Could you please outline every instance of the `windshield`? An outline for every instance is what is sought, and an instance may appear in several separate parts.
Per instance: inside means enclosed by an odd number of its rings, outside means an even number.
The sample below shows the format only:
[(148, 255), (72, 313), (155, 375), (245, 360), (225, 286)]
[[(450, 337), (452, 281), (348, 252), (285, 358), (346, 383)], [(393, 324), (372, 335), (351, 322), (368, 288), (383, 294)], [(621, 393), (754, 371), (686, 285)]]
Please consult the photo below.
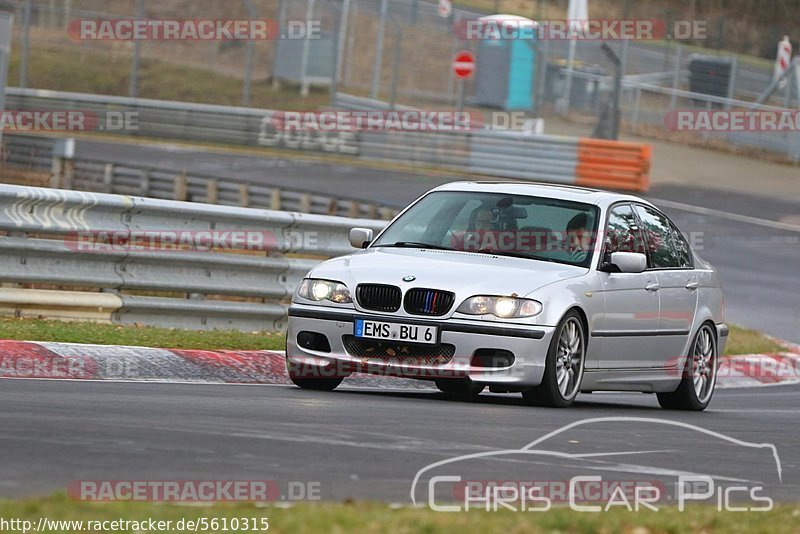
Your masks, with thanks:
[(418, 247), (489, 253), (562, 263), (586, 267), (590, 264), (598, 219), (598, 208), (593, 205), (546, 198), (485, 192), (462, 192), (438, 191), (425, 196), (398, 218), (375, 242), (371, 247)]

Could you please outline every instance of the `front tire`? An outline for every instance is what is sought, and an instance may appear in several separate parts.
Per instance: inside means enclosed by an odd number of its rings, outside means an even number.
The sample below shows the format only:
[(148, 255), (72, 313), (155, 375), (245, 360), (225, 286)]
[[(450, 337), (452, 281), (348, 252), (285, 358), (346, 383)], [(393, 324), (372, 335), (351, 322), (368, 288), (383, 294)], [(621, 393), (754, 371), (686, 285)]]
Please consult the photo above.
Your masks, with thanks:
[(301, 365), (294, 364), (287, 358), (286, 363), (289, 379), (297, 386), (303, 389), (319, 391), (332, 391), (342, 383), (344, 376), (332, 377), (326, 376), (325, 369), (317, 366)]
[(559, 323), (548, 350), (544, 375), (540, 385), (523, 392), (523, 399), (529, 404), (538, 406), (565, 407), (572, 405), (579, 391), (584, 372), (586, 355), (587, 337), (583, 322), (578, 312), (574, 310), (566, 314)]
[(474, 382), (468, 378), (461, 379), (449, 378), (444, 378), (435, 380), (436, 387), (448, 396), (459, 400), (472, 401), (476, 400), (480, 394), (485, 388), (485, 386)]
[(706, 323), (700, 328), (693, 341), (686, 363), (680, 385), (673, 393), (657, 393), (658, 402), (662, 408), (677, 410), (702, 411), (709, 405), (715, 388), (719, 358), (717, 341), (713, 325)]

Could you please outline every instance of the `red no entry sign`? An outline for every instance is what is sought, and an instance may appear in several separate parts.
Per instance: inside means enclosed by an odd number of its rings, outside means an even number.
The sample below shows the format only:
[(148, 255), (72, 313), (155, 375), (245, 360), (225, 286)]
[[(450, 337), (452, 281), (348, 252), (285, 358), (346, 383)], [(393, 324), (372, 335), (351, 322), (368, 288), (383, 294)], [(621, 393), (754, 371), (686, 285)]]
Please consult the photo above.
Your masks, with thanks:
[(455, 55), (453, 62), (453, 69), (456, 76), (461, 79), (469, 79), (474, 75), (475, 69), (475, 57), (470, 51), (462, 51)]

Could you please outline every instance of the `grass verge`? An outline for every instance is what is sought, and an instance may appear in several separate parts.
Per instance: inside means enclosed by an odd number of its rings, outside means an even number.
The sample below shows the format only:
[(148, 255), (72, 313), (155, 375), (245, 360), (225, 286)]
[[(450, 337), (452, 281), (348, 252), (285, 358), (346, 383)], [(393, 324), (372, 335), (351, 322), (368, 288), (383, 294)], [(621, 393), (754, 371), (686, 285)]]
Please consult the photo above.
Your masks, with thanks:
[[(27, 86), (40, 89), (123, 96), (129, 96), (130, 61), (126, 60), (113, 60), (106, 54), (86, 53), (84, 57), (72, 49), (52, 46), (33, 46), (30, 53)], [(140, 65), (140, 84), (137, 97), (234, 106), (242, 105), (242, 80), (206, 69), (172, 64), (152, 59), (143, 59)], [(301, 96), (297, 87), (287, 86), (277, 90), (264, 81), (254, 81), (251, 90), (251, 107), (258, 108), (286, 110), (315, 110), (329, 103), (328, 89), (312, 88), (308, 97)], [(16, 50), (10, 63), (9, 80), (19, 80), (20, 55)]]
[[(0, 500), (0, 516), (7, 520), (11, 518), (30, 521), (34, 529), (42, 517), (52, 520), (84, 521), (83, 531), (95, 530), (88, 521), (148, 521), (172, 521), (170, 531), (176, 532), (178, 521), (197, 521), (205, 517), (210, 526), (213, 519), (217, 520), (217, 528), (197, 529), (202, 532), (245, 532), (230, 528), (232, 518), (255, 520), (260, 526), (262, 518), (268, 518), (269, 532), (317, 532), (404, 533), (435, 532), (439, 533), (486, 532), (532, 533), (547, 532), (591, 533), (598, 532), (656, 533), (675, 532), (760, 532), (783, 533), (795, 532), (800, 510), (798, 505), (782, 505), (767, 513), (718, 512), (713, 506), (694, 506), (681, 513), (675, 508), (661, 508), (658, 512), (646, 511), (631, 513), (623, 508), (605, 513), (578, 513), (565, 508), (555, 508), (545, 513), (517, 513), (509, 511), (490, 512), (438, 513), (425, 508), (404, 508), (394, 509), (380, 503), (337, 503), (301, 504), (291, 507), (256, 506), (252, 504), (232, 504), (201, 506), (188, 506), (135, 502), (91, 503), (74, 501), (62, 494), (51, 497), (20, 501)], [(79, 529), (74, 525), (39, 531), (44, 532), (74, 532)], [(134, 528), (114, 528), (118, 532), (135, 532)], [(223, 519), (227, 519), (228, 529), (224, 529)]]
[[(124, 345), (165, 348), (221, 350), (283, 350), (285, 343), (285, 334), (276, 332), (244, 332), (229, 330), (198, 331), (156, 327), (75, 322), (67, 322), (37, 319), (0, 318), (0, 339), (95, 344)], [(781, 352), (786, 350), (774, 340), (757, 331), (737, 326), (731, 326), (725, 355), (734, 355)]]
[(727, 355), (757, 354), (766, 353), (784, 352), (787, 350), (774, 340), (758, 331), (734, 325), (731, 326), (725, 353)]
[(198, 331), (146, 326), (122, 325), (81, 322), (67, 322), (37, 319), (1, 318), (0, 323), (0, 339), (132, 346), (184, 349), (237, 350), (283, 350), (285, 345), (285, 337), (282, 333), (268, 332), (244, 332), (229, 330)]

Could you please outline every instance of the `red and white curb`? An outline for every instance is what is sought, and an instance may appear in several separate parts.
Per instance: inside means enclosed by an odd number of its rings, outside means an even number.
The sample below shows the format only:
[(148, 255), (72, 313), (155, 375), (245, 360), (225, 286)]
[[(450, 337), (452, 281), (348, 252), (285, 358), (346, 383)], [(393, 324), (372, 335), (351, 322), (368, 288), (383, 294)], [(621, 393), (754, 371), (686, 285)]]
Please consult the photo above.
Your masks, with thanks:
[(730, 356), (723, 358), (718, 373), (718, 388), (733, 388), (756, 387), (793, 383), (800, 383), (800, 353), (792, 352), (785, 353)]
[(758, 387), (783, 384), (800, 383), (800, 345), (768, 336), (773, 341), (784, 348), (785, 352), (730, 356), (723, 358), (718, 374), (718, 386), (731, 388)]
[[(0, 340), (0, 378), (74, 379), (93, 380), (166, 382), (254, 384), (290, 384), (286, 369), (284, 352), (267, 351), (216, 351), (57, 343)], [(366, 375), (355, 373), (344, 384), (361, 387), (416, 389), (432, 389), (432, 384), (421, 381)]]
[[(217, 351), (151, 348), (0, 340), (0, 378), (68, 379), (256, 384), (290, 384), (284, 361), (284, 353), (268, 351)], [(790, 383), (800, 383), (800, 346), (786, 344), (787, 352), (726, 357), (722, 359), (718, 374), (718, 388), (757, 387)], [(345, 385), (365, 387), (431, 389), (430, 382), (356, 374), (345, 380)]]

